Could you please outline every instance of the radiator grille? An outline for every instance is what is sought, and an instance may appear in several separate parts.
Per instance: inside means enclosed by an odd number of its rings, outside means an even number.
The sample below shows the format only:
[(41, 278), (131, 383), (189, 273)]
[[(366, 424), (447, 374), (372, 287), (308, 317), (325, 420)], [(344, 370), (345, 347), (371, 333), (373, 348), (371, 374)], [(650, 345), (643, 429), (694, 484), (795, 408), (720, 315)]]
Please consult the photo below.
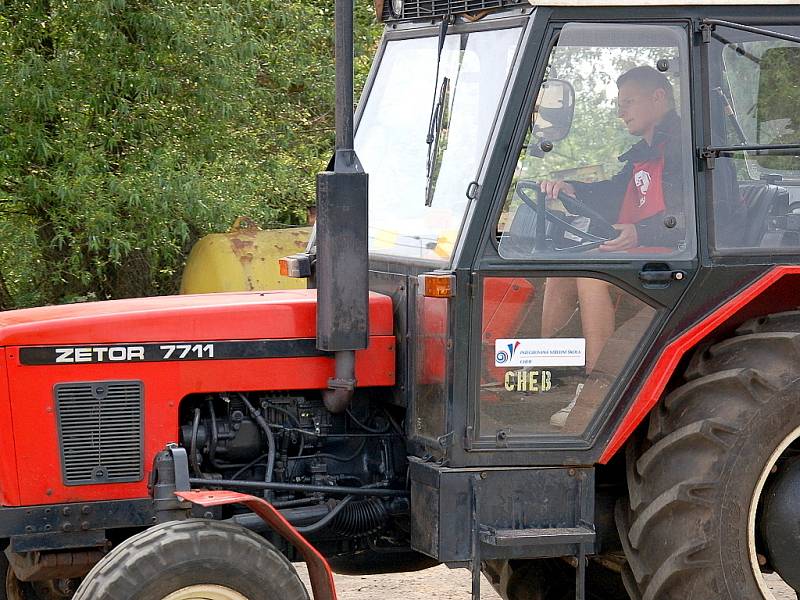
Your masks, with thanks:
[(141, 381), (103, 381), (59, 384), (55, 386), (55, 394), (60, 442), (63, 478), (66, 485), (76, 485), (115, 482), (140, 481), (143, 476), (143, 386)]
[(398, 18), (407, 19), (432, 18), (448, 15), (469, 14), (477, 14), (483, 11), (521, 4), (527, 5), (527, 1), (513, 0), (405, 0), (402, 11), (402, 15), (394, 15), (391, 10), (391, 0), (385, 0), (382, 15), (384, 21), (390, 21)]

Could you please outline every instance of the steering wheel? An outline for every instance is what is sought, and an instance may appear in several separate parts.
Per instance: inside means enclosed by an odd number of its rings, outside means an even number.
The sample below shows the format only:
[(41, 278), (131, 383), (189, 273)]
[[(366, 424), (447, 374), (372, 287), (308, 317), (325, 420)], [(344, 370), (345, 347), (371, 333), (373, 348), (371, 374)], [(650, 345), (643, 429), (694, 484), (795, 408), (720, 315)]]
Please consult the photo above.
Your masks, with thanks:
[[(607, 219), (594, 209), (577, 199), (562, 192), (558, 193), (558, 198), (567, 210), (574, 214), (587, 217), (591, 220), (591, 227), (594, 233), (590, 233), (577, 228), (554, 211), (546, 208), (545, 195), (541, 190), (539, 182), (531, 180), (521, 180), (516, 184), (515, 195), (538, 214), (544, 214), (545, 219), (555, 224), (560, 228), (578, 238), (581, 242), (574, 246), (554, 249), (559, 252), (584, 252), (598, 247), (603, 244), (616, 238), (620, 233)], [(532, 191), (536, 197), (535, 201), (528, 195), (527, 191)]]

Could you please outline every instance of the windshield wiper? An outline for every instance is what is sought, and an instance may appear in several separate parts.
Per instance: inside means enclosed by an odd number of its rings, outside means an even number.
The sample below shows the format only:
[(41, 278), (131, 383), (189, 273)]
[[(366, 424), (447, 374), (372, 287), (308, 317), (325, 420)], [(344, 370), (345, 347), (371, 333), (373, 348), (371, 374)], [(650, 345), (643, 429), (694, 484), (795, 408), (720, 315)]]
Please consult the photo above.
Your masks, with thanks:
[(436, 71), (433, 97), (428, 129), (426, 136), (426, 143), (428, 146), (428, 158), (426, 168), (426, 196), (425, 203), (428, 207), (432, 199), (432, 195), (429, 190), (435, 161), (434, 147), (437, 140), (441, 124), (441, 114), (443, 111), (440, 107), (443, 98), (438, 85), (442, 53), (446, 38), (448, 27), (448, 18), (447, 16), (442, 19), (439, 33)]
[(430, 129), (426, 141), (428, 145), (425, 206), (431, 206), (435, 189), (434, 183), (437, 173), (437, 167), (440, 162), (441, 154), (445, 149), (440, 147), (443, 129), (446, 120), (445, 115), (449, 101), (449, 91), (450, 79), (444, 76), (438, 95), (438, 100), (435, 104), (430, 125)]

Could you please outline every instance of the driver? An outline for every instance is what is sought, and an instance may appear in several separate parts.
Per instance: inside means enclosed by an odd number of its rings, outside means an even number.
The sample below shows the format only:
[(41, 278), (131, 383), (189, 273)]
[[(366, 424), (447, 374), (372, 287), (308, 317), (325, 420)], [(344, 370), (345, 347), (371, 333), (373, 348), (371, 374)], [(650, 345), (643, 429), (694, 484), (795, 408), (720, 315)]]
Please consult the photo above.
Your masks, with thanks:
[[(665, 252), (671, 252), (684, 241), (681, 144), (681, 122), (676, 112), (673, 88), (666, 76), (649, 66), (638, 66), (624, 73), (618, 78), (618, 115), (630, 133), (642, 139), (618, 158), (624, 165), (620, 172), (609, 180), (590, 183), (548, 180), (541, 182), (541, 190), (553, 200), (562, 192), (590, 205), (619, 231), (619, 236), (599, 246), (599, 251), (618, 252), (641, 246), (663, 247)], [(545, 288), (542, 321), (542, 338), (554, 337), (572, 316), (577, 302), (580, 307), (581, 326), (586, 342), (586, 375), (591, 373), (603, 348), (615, 329), (614, 308), (609, 284), (597, 279), (583, 278), (549, 278)], [(571, 403), (551, 417), (551, 425), (563, 428), (583, 388), (583, 384), (577, 384)]]
[(681, 122), (675, 110), (674, 92), (671, 84), (664, 74), (648, 66), (638, 66), (624, 73), (617, 79), (618, 93), (618, 115), (630, 133), (642, 139), (618, 158), (625, 165), (620, 172), (609, 180), (589, 183), (548, 180), (541, 182), (541, 190), (554, 200), (561, 191), (590, 205), (608, 220), (620, 232), (618, 237), (600, 246), (600, 251), (620, 251), (640, 246), (675, 248), (683, 241), (685, 233), (682, 216), (682, 173)]

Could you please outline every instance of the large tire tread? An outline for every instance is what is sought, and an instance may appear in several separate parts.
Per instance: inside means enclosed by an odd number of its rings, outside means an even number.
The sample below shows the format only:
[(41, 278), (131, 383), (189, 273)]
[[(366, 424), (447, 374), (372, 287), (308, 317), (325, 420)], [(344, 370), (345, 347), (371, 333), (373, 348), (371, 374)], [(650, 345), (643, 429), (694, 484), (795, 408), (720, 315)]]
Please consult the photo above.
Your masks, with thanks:
[[(270, 544), (256, 534), (236, 525), (214, 521), (192, 519), (184, 521), (166, 523), (152, 527), (130, 538), (116, 547), (91, 570), (72, 600), (144, 600), (142, 593), (143, 583), (168, 576), (168, 571), (177, 561), (188, 559), (202, 566), (218, 558), (233, 564), (246, 564), (248, 571), (269, 575), (269, 593), (282, 600), (308, 600), (308, 596), (291, 563)], [(259, 600), (259, 595), (249, 600)]]
[(800, 310), (788, 311), (761, 316), (748, 320), (737, 328), (736, 335), (743, 335), (755, 333), (782, 332), (796, 332), (800, 331)]
[[(724, 370), (745, 368), (756, 366), (763, 375), (770, 376), (784, 377), (791, 374), (800, 360), (800, 332), (761, 332), (735, 337), (709, 346), (703, 351), (696, 354), (685, 373), (685, 377), (690, 380), (695, 379)], [(759, 364), (753, 365), (752, 360), (754, 355), (758, 356)]]
[[(645, 433), (630, 442), (627, 449), (628, 498), (618, 502), (615, 517), (630, 571), (624, 578), (632, 597), (644, 600), (728, 600), (732, 597), (719, 567), (721, 530), (717, 521), (730, 476), (732, 455), (747, 453), (739, 444), (756, 430), (759, 413), (768, 413), (777, 407), (788, 386), (795, 385), (800, 374), (800, 310), (748, 321), (738, 329), (736, 337), (699, 349), (691, 360), (685, 374), (686, 382), (670, 393), (653, 411)], [(740, 515), (744, 509), (740, 500), (736, 509)]]

